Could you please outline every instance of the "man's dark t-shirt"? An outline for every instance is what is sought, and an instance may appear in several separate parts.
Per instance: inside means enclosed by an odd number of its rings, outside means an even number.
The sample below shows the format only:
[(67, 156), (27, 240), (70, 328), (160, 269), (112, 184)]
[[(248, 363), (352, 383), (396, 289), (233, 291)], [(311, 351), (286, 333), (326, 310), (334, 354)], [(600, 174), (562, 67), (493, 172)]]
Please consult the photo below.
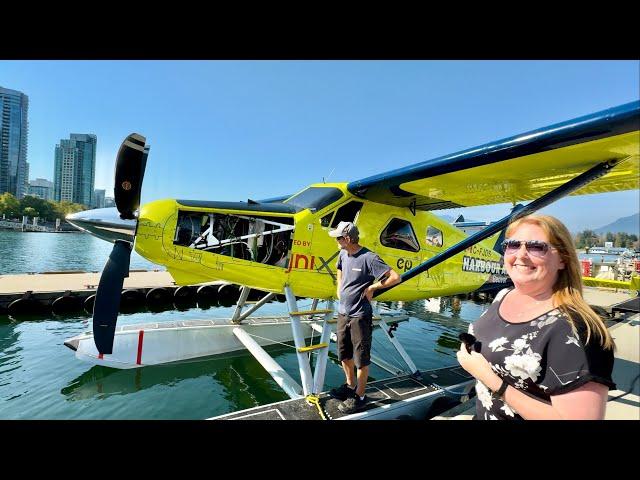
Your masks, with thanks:
[(371, 305), (363, 294), (366, 288), (379, 279), (391, 269), (378, 255), (363, 246), (359, 251), (352, 255), (349, 255), (346, 250), (341, 250), (339, 256), (337, 263), (337, 269), (341, 270), (342, 274), (340, 293), (339, 313), (350, 316), (354, 316), (372, 315), (372, 310)]

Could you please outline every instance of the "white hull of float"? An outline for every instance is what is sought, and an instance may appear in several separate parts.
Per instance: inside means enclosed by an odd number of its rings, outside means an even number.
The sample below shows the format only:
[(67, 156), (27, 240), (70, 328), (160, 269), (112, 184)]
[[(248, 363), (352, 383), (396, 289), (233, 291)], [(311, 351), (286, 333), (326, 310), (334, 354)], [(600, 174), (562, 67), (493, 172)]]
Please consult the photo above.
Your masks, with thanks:
[[(289, 316), (273, 316), (269, 317), (251, 317), (238, 324), (229, 319), (193, 320), (159, 323), (149, 323), (116, 327), (112, 354), (99, 355), (91, 331), (66, 340), (65, 345), (75, 350), (76, 358), (94, 364), (120, 369), (127, 369), (176, 362), (246, 350), (233, 332), (234, 328), (240, 328), (247, 332), (261, 347), (278, 344), (280, 342), (293, 342), (293, 336)], [(312, 338), (312, 324), (322, 326), (322, 320), (301, 320), (304, 338)], [(407, 314), (382, 315), (386, 322), (404, 321), (408, 318)], [(335, 332), (336, 323), (331, 323), (332, 332)], [(319, 333), (313, 332), (314, 337), (319, 337)], [(374, 318), (374, 326), (379, 322)]]

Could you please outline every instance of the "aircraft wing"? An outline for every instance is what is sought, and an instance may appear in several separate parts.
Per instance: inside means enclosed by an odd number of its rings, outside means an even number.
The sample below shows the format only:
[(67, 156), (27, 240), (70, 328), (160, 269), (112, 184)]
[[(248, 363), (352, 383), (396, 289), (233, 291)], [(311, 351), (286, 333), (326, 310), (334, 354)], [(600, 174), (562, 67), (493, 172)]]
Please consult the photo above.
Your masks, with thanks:
[(636, 189), (640, 187), (639, 163), (640, 147), (640, 100), (508, 138), (349, 183), (347, 189), (355, 195), (379, 203), (408, 207), (419, 210), (433, 210), (534, 200), (603, 161), (620, 162), (608, 173), (571, 194), (578, 195)]

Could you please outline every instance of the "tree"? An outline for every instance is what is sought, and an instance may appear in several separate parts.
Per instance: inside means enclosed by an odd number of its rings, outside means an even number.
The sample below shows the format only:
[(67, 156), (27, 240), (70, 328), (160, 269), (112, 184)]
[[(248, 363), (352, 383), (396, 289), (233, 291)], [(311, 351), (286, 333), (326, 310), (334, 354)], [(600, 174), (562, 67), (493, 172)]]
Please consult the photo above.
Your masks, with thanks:
[(62, 201), (54, 204), (55, 214), (55, 218), (59, 218), (63, 220), (67, 214), (74, 213), (86, 210), (86, 207), (83, 205), (66, 201)]
[(20, 207), (20, 203), (15, 196), (8, 192), (6, 192), (0, 195), (0, 215), (3, 214), (10, 218), (19, 216), (21, 211)]
[(34, 196), (27, 195), (20, 200), (21, 211), (23, 215), (34, 216), (31, 214), (27, 214), (26, 211), (27, 208), (31, 208), (36, 211), (36, 215), (44, 219), (48, 220), (52, 220), (53, 207), (52, 203)]
[(574, 239), (575, 244), (576, 248), (581, 248), (590, 247), (601, 244), (602, 242), (601, 238), (592, 230), (584, 230), (584, 231), (577, 233)]
[(23, 209), (23, 215), (25, 215), (30, 217), (34, 217), (38, 216), (38, 212), (32, 207), (27, 207)]

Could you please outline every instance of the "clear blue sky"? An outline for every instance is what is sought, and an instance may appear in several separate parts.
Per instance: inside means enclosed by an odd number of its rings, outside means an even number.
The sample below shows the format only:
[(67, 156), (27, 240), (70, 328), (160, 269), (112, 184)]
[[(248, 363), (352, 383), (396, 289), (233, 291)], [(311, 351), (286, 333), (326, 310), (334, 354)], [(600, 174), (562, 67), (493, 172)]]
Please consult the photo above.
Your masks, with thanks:
[[(71, 133), (93, 133), (97, 135), (96, 188), (106, 188), (108, 197), (112, 193), (114, 160), (119, 145), (128, 133), (136, 132), (146, 136), (151, 148), (143, 189), (143, 202), (164, 197), (236, 201), (290, 194), (331, 174), (329, 181), (350, 181), (429, 159), (639, 99), (639, 61), (0, 61), (0, 86), (21, 91), (29, 96), (29, 148), (30, 178), (42, 177), (53, 180), (54, 146)], [(571, 230), (602, 226), (618, 218), (639, 212), (639, 191), (565, 198), (543, 211), (559, 216)], [(452, 216), (462, 213), (468, 218), (487, 220), (506, 214), (511, 205), (444, 211)]]

